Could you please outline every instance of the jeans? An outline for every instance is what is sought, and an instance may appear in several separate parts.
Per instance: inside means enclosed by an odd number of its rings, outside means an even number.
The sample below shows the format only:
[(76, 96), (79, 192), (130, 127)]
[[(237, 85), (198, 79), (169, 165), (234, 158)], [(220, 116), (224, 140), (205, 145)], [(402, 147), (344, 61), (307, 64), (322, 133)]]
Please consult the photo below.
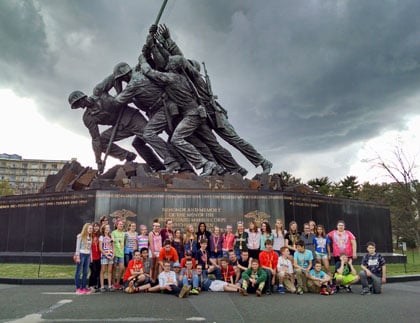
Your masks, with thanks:
[[(76, 288), (79, 289), (86, 288), (87, 277), (89, 268), (90, 260), (90, 254), (88, 254), (80, 253), (80, 262), (76, 264), (75, 282)], [(82, 272), (82, 278), (80, 281), (80, 275)]]
[[(197, 274), (193, 274), (192, 279), (192, 287), (196, 289), (197, 287), (198, 289), (198, 278)], [(191, 281), (188, 280), (188, 276), (187, 278), (184, 274), (183, 279), (183, 286), (188, 285), (189, 285)]]
[(367, 275), (365, 271), (363, 270), (361, 270), (359, 274), (360, 278), (360, 281), (364, 290), (368, 290), (369, 288), (369, 278), (372, 280), (372, 292), (375, 294), (380, 294), (381, 292), (381, 288), (382, 284), (381, 277), (377, 276), (376, 275), (372, 273), (371, 277), (369, 277)]

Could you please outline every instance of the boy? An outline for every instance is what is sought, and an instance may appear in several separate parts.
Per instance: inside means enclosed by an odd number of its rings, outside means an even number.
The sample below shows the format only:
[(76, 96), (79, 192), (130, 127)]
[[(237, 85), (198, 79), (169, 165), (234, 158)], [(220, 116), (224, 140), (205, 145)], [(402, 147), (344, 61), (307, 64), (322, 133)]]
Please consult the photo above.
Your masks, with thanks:
[(186, 263), (186, 267), (181, 269), (180, 277), (182, 280), (182, 285), (184, 286), (188, 286), (188, 285), (192, 287), (190, 294), (197, 295), (199, 294), (199, 283), (197, 273), (193, 270), (192, 265), (192, 260), (187, 260)]
[(363, 257), (361, 265), (361, 270), (359, 274), (362, 286), (362, 291), (361, 295), (367, 295), (371, 294), (369, 287), (368, 277), (372, 280), (372, 290), (374, 294), (380, 294), (382, 291), (382, 284), (386, 283), (386, 264), (385, 260), (382, 255), (376, 253), (376, 247), (375, 243), (371, 241), (367, 243), (367, 249), (368, 253)]
[(278, 291), (281, 295), (285, 293), (285, 288), (291, 293), (295, 293), (296, 289), (294, 285), (295, 280), (294, 275), (293, 267), (292, 263), (289, 258), (290, 256), (290, 252), (289, 248), (284, 246), (284, 247), (280, 248), (281, 255), (278, 260), (277, 267), (277, 275), (279, 283)]
[(298, 286), (297, 293), (299, 295), (303, 294), (303, 292), (308, 292), (307, 285), (307, 280), (306, 275), (310, 270), (312, 266), (313, 255), (311, 251), (305, 249), (305, 245), (303, 240), (296, 241), (296, 251), (294, 254), (294, 268)]
[(352, 292), (350, 285), (351, 285), (359, 281), (359, 277), (352, 263), (352, 258), (349, 258), (345, 252), (340, 255), (340, 260), (336, 264), (336, 272), (334, 276), (336, 283), (337, 293), (340, 286), (344, 287), (348, 293)]
[(242, 274), (242, 278), (243, 282), (242, 284), (242, 288), (239, 292), (244, 296), (248, 296), (248, 293), (256, 292), (257, 298), (261, 296), (267, 279), (267, 275), (265, 270), (259, 267), (259, 260), (253, 259), (251, 263), (251, 268), (245, 270)]
[(171, 263), (168, 261), (163, 261), (163, 270), (158, 276), (160, 291), (164, 293), (172, 294), (181, 298), (187, 297), (191, 288), (189, 285), (186, 285), (181, 288), (179, 288), (175, 272), (171, 270)]
[(331, 295), (332, 293), (331, 289), (327, 286), (328, 282), (332, 279), (323, 271), (322, 270), (322, 265), (320, 262), (316, 262), (313, 269), (311, 269), (307, 275), (307, 286), (310, 292), (315, 293), (319, 293), (322, 295)]
[(162, 271), (163, 269), (163, 261), (165, 260), (170, 262), (171, 264), (175, 262), (178, 262), (179, 259), (178, 254), (175, 248), (171, 246), (171, 241), (169, 240), (165, 240), (164, 245), (160, 250), (159, 255), (159, 266), (160, 264)]
[(197, 266), (198, 264), (202, 265), (203, 270), (205, 270), (208, 274), (212, 273), (212, 274), (216, 275), (217, 278), (220, 278), (220, 269), (210, 263), (210, 256), (208, 252), (207, 251), (208, 241), (204, 239), (203, 238), (200, 242), (200, 248), (197, 252)]
[(212, 280), (208, 278), (201, 265), (197, 265), (197, 274), (199, 282), (200, 289), (205, 291), (220, 292), (238, 292), (243, 293), (243, 291), (241, 287), (237, 285), (225, 282), (226, 281), (216, 280)]
[(266, 291), (267, 295), (272, 293), (272, 284), (273, 286), (276, 274), (276, 270), (278, 262), (278, 257), (277, 253), (273, 249), (273, 245), (272, 240), (269, 239), (264, 242), (265, 249), (259, 253), (259, 258), (260, 266), (265, 270), (267, 274)]
[(221, 269), (222, 280), (229, 283), (233, 284), (234, 282), (235, 272), (233, 266), (229, 264), (227, 258), (222, 258), (221, 261), (221, 266), (220, 271)]
[(124, 289), (125, 293), (136, 293), (147, 289), (152, 286), (146, 282), (146, 275), (144, 274), (144, 270), (143, 263), (141, 259), (141, 254), (139, 250), (135, 250), (133, 254), (133, 259), (129, 261), (128, 265), (125, 271), (123, 279)]

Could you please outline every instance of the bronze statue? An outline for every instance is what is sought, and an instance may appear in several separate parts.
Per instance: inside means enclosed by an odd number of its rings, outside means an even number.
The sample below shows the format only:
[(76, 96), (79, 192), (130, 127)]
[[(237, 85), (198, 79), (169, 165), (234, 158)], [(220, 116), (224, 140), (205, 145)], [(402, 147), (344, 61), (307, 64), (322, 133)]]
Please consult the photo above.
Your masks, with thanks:
[[(139, 154), (151, 168), (157, 171), (164, 169), (164, 167), (151, 148), (147, 146), (141, 137), (142, 131), (147, 122), (145, 118), (135, 109), (120, 104), (116, 104), (111, 95), (104, 93), (98, 96), (88, 96), (81, 91), (73, 91), (69, 96), (68, 100), (73, 110), (79, 108), (86, 109), (83, 115), (83, 122), (88, 129), (92, 139), (92, 146), (99, 172), (102, 173), (104, 169), (104, 163), (100, 156), (105, 152), (110, 139), (112, 132), (121, 111), (121, 119), (114, 140), (118, 141), (132, 136), (136, 136), (132, 143), (133, 146)], [(132, 161), (136, 158), (135, 154), (112, 143), (110, 148), (109, 155), (120, 160)], [(98, 125), (109, 125), (112, 126), (100, 134)]]

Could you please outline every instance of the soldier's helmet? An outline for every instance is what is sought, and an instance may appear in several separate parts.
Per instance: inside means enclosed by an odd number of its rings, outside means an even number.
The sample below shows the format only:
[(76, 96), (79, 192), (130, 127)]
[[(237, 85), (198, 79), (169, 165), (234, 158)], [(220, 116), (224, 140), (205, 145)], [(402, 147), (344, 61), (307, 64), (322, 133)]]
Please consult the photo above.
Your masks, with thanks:
[(114, 68), (113, 72), (114, 80), (115, 80), (126, 75), (131, 71), (132, 71), (131, 67), (126, 63), (124, 62), (120, 62), (122, 63), (118, 63)]
[(87, 95), (81, 91), (78, 90), (71, 92), (68, 98), (68, 101), (71, 106), (72, 109), (76, 109), (78, 107), (74, 104), (76, 103), (83, 98), (87, 97)]

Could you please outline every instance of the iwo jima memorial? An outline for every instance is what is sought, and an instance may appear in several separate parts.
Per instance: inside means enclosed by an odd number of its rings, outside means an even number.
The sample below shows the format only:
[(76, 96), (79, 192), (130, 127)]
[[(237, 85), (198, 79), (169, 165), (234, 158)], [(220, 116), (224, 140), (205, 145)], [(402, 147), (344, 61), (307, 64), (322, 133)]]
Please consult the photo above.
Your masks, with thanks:
[[(287, 186), (278, 174), (270, 174), (273, 165), (249, 143), (240, 137), (227, 119), (227, 112), (213, 95), (206, 67), (182, 52), (171, 36), (169, 28), (159, 22), (167, 1), (164, 0), (154, 24), (150, 28), (136, 66), (120, 63), (89, 93), (77, 90), (70, 93), (68, 100), (72, 109), (83, 109), (83, 121), (90, 133), (98, 170), (85, 167), (74, 161), (66, 165), (55, 176), (50, 174), (39, 194), (0, 197), (0, 261), (38, 262), (41, 256), (44, 263), (69, 263), (75, 247), (75, 236), (86, 222), (98, 221), (102, 215), (147, 225), (150, 230), (153, 219), (158, 219), (162, 224), (168, 219), (172, 219), (175, 227), (184, 231), (187, 225), (205, 222), (210, 229), (216, 225), (224, 229), (230, 223), (235, 230), (237, 221), (243, 221), (246, 226), (251, 219), (259, 223), (267, 220), (273, 226), (276, 219), (282, 219), (286, 225), (294, 219), (300, 226), (310, 220), (323, 224), (328, 231), (335, 228), (337, 220), (344, 219), (346, 227), (357, 236), (358, 251), (365, 252), (364, 244), (371, 239), (377, 243), (377, 250), (385, 254), (392, 253), (392, 239), (389, 209), (386, 205), (356, 200), (332, 198), (320, 195), (304, 185)], [(218, 144), (221, 139), (239, 151), (256, 167), (263, 170), (252, 179), (246, 179), (247, 171), (238, 164), (227, 149)], [(134, 162), (137, 155), (117, 145), (118, 140), (134, 136), (132, 146), (145, 163)], [(108, 156), (126, 162), (102, 173)], [(108, 129), (100, 133), (98, 125), (110, 125)], [(167, 140), (159, 135), (166, 131)], [(117, 95), (108, 94), (113, 89)]]

